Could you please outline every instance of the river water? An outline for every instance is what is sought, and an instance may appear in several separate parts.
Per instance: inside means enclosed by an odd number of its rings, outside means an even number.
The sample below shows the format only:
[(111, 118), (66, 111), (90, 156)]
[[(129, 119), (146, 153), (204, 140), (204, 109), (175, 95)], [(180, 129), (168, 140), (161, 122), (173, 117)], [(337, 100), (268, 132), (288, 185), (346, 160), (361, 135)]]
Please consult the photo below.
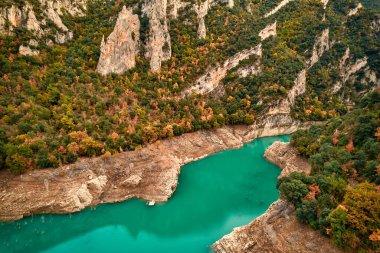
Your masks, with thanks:
[(280, 172), (279, 168), (263, 159), (263, 152), (275, 141), (289, 141), (289, 136), (261, 138), (245, 145), (241, 149), (224, 151), (187, 165), (182, 168), (177, 189), (173, 196), (167, 203), (150, 207), (144, 201), (134, 200), (113, 204), (107, 204), (88, 209), (75, 214), (63, 215), (39, 215), (27, 218), (20, 221), (9, 223), (0, 223), (0, 252), (29, 252), (69, 253), (84, 252), (88, 253), (109, 252), (143, 253), (148, 252), (180, 253), (206, 253), (211, 252), (210, 245), (226, 234), (230, 233), (234, 227), (247, 224), (255, 218), (264, 213), (271, 203), (278, 198), (278, 191), (275, 186)]

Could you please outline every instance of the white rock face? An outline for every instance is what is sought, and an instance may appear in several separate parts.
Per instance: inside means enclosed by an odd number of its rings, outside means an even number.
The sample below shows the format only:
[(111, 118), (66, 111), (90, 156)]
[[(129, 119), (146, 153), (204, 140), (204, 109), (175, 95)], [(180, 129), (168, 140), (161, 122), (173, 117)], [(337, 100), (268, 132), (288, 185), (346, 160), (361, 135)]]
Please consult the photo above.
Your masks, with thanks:
[(200, 18), (202, 19), (199, 19), (198, 30), (197, 32), (199, 40), (200, 39), (205, 39), (206, 37), (206, 32), (207, 34), (204, 18)]
[(262, 47), (260, 43), (259, 45), (250, 49), (244, 50), (236, 54), (232, 57), (225, 61), (223, 64), (216, 67), (207, 72), (207, 73), (199, 78), (191, 88), (185, 91), (185, 95), (189, 95), (193, 93), (198, 94), (205, 94), (209, 93), (214, 90), (218, 86), (220, 82), (227, 74), (228, 70), (229, 70), (237, 66), (243, 60), (248, 59), (252, 55), (256, 55), (260, 57), (262, 56)]
[(32, 49), (28, 46), (21, 45), (19, 49), (19, 54), (27, 56), (32, 56), (39, 55), (40, 52), (38, 50), (34, 50)]
[[(86, 10), (86, 0), (38, 0), (38, 3), (42, 11), (40, 21), (36, 15), (31, 2), (25, 1), (21, 7), (13, 5), (0, 9), (0, 35), (12, 35), (15, 28), (24, 27), (38, 38), (40, 38), (45, 35), (53, 35), (57, 43), (64, 43), (73, 38), (73, 33), (66, 27), (61, 18), (61, 16), (65, 13), (75, 16), (79, 16), (84, 15), (84, 11)], [(46, 25), (48, 22), (52, 22), (55, 26), (56, 29), (46, 28), (42, 30), (42, 25)]]
[(183, 2), (180, 0), (168, 0), (168, 4), (169, 14), (171, 17), (175, 19), (178, 18), (178, 11), (183, 8), (189, 5), (191, 3), (187, 2)]
[(145, 56), (150, 62), (151, 71), (156, 72), (161, 69), (161, 63), (171, 58), (171, 44), (170, 35), (168, 30), (167, 17), (166, 13), (167, 9), (167, 0), (146, 0), (143, 5), (143, 11), (144, 15), (148, 17), (149, 21), (149, 33), (148, 40), (146, 44), (146, 51)]
[(291, 90), (288, 93), (288, 99), (291, 105), (293, 106), (295, 102), (296, 97), (306, 92), (306, 69), (305, 69), (300, 72), (295, 81), (295, 83)]
[(194, 11), (196, 12), (198, 20), (198, 30), (197, 35), (198, 33), (198, 38), (203, 39), (206, 37), (207, 30), (206, 28), (204, 19), (208, 12), (208, 11), (214, 3), (214, 0), (207, 0), (194, 5)]
[(259, 36), (260, 36), (262, 41), (265, 40), (271, 36), (276, 36), (277, 34), (276, 32), (277, 22), (272, 23), (274, 24), (270, 24), (265, 27), (261, 32), (260, 30)]
[(292, 1), (295, 1), (293, 0), (284, 0), (278, 4), (274, 9), (264, 15), (264, 17), (268, 17), (274, 14), (284, 7), (286, 5)]
[(349, 79), (351, 77), (356, 73), (367, 65), (367, 62), (368, 58), (366, 57), (356, 60), (356, 62), (352, 63), (349, 62), (350, 53), (350, 49), (348, 48), (347, 48), (340, 62), (339, 68), (339, 72), (341, 80), (338, 81), (334, 86), (332, 90), (333, 95), (334, 94), (338, 92)]
[(358, 12), (363, 6), (360, 2), (355, 8), (349, 11), (348, 16), (352, 16), (357, 14)]
[(322, 32), (321, 36), (319, 36), (314, 44), (313, 49), (312, 55), (311, 57), (306, 63), (308, 69), (312, 67), (314, 64), (318, 62), (320, 58), (324, 53), (325, 51), (329, 50), (330, 46), (329, 37), (329, 27)]
[(257, 75), (261, 73), (262, 71), (262, 69), (260, 63), (260, 59), (255, 63), (257, 64), (253, 65), (243, 68), (238, 69), (236, 73), (241, 77), (246, 77), (250, 75)]
[(97, 68), (97, 72), (103, 75), (106, 75), (110, 73), (114, 73), (121, 74), (132, 68), (134, 68), (136, 64), (136, 58), (138, 54), (140, 22), (138, 15), (132, 14), (132, 9), (128, 9), (124, 6), (118, 17), (114, 30), (107, 39), (107, 42), (104, 41), (104, 36), (101, 45), (101, 53)]
[(306, 68), (301, 71), (300, 72), (294, 82), (294, 86), (292, 88), (288, 93), (287, 98), (279, 101), (271, 107), (269, 108), (268, 115), (285, 114), (289, 114), (293, 105), (294, 105), (296, 98), (306, 92), (307, 70), (311, 68), (314, 64), (318, 62), (320, 58), (326, 51), (330, 49), (329, 34), (329, 30), (327, 27), (322, 33), (316, 40), (313, 47), (313, 52), (311, 57), (306, 63)]

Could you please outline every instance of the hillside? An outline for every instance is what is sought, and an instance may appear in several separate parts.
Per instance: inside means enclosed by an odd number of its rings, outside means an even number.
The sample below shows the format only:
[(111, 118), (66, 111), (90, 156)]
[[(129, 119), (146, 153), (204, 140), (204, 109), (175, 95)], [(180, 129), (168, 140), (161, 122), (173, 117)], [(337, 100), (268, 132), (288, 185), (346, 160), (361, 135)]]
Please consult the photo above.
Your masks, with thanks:
[[(0, 70), (0, 135), (2, 155), (1, 166), (19, 174), (28, 169), (54, 167), (73, 162), (80, 156), (107, 155), (127, 150), (132, 150), (141, 145), (187, 132), (219, 127), (226, 124), (252, 124), (259, 118), (276, 115), (289, 115), (298, 120), (323, 120), (344, 114), (367, 91), (379, 83), (379, 14), (372, 10), (361, 8), (356, 1), (344, 0), (322, 3), (316, 0), (286, 1), (230, 1), (226, 3), (209, 0), (202, 3), (171, 1), (87, 1), (8, 1), (1, 3), (3, 16), (0, 20), (1, 43)], [(132, 21), (135, 25), (131, 30), (127, 27)], [(127, 46), (123, 49), (117, 49), (123, 43)]]

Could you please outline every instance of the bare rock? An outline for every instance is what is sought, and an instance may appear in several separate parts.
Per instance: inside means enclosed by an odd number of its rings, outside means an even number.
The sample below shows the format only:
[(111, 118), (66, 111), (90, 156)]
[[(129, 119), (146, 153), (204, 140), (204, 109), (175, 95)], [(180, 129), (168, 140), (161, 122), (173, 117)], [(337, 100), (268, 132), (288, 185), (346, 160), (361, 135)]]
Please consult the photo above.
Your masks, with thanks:
[(0, 220), (15, 220), (30, 215), (40, 213), (70, 213), (79, 211), (84, 208), (102, 203), (111, 203), (136, 198), (157, 203), (166, 201), (171, 197), (177, 186), (181, 167), (185, 164), (222, 150), (241, 147), (244, 143), (260, 137), (273, 135), (288, 134), (303, 126), (300, 122), (294, 121), (290, 117), (274, 116), (261, 121), (251, 126), (241, 126), (225, 127), (208, 131), (198, 131), (158, 142), (137, 150), (118, 154), (105, 159), (100, 157), (79, 159), (76, 163), (68, 165), (52, 170), (34, 170), (19, 176), (9, 174), (5, 171), (0, 171)]
[(205, 94), (209, 93), (218, 87), (222, 79), (226, 76), (228, 71), (237, 66), (238, 66), (241, 61), (247, 59), (252, 55), (256, 55), (260, 57), (262, 56), (262, 47), (260, 43), (259, 45), (250, 49), (244, 50), (236, 54), (230, 58), (226, 60), (223, 64), (211, 69), (204, 75), (199, 78), (192, 87), (191, 87), (184, 92), (184, 95), (189, 95), (193, 93), (198, 94)]
[(28, 46), (21, 45), (19, 49), (19, 54), (26, 56), (32, 56), (39, 55), (40, 52), (38, 50), (34, 50), (32, 49)]
[(138, 16), (132, 13), (132, 9), (128, 9), (124, 6), (118, 17), (114, 30), (107, 39), (107, 42), (104, 41), (104, 36), (101, 45), (101, 53), (98, 64), (97, 70), (100, 74), (105, 75), (112, 73), (122, 74), (128, 70), (135, 67), (136, 63), (136, 58), (138, 54), (139, 38), (140, 22)]
[(280, 167), (282, 171), (279, 178), (286, 176), (293, 172), (303, 172), (308, 176), (311, 172), (311, 166), (306, 159), (298, 155), (296, 149), (288, 143), (280, 142), (275, 142), (265, 151), (264, 156), (266, 159)]
[[(296, 219), (294, 206), (290, 203), (284, 200), (279, 199), (271, 205), (265, 213), (254, 220), (248, 225), (236, 228), (229, 234), (225, 236), (213, 244), (212, 247), (217, 253), (239, 253), (243, 252), (250, 253), (270, 253), (274, 252), (281, 253), (291, 253), (295, 252), (306, 253), (316, 252), (321, 253), (329, 252), (330, 253), (342, 253), (343, 251), (337, 248), (330, 239), (324, 236), (318, 231), (313, 230), (310, 226), (301, 223)], [(294, 171), (301, 172), (310, 173), (310, 166), (305, 159), (298, 157), (293, 146), (288, 143), (274, 142), (267, 150), (264, 155), (269, 161), (273, 162), (283, 170), (280, 176), (285, 176)]]
[(171, 41), (169, 32), (168, 27), (167, 14), (166, 16), (167, 8), (167, 0), (146, 0), (143, 5), (142, 11), (149, 20), (149, 31), (148, 40), (146, 44), (146, 51), (145, 56), (150, 62), (151, 71), (156, 72), (161, 69), (161, 63), (171, 58)]
[(277, 29), (276, 31), (277, 26), (277, 22), (275, 22), (272, 24), (267, 25), (264, 29), (260, 31), (259, 36), (260, 36), (262, 41), (263, 41), (270, 37), (271, 36), (276, 36), (277, 34)]

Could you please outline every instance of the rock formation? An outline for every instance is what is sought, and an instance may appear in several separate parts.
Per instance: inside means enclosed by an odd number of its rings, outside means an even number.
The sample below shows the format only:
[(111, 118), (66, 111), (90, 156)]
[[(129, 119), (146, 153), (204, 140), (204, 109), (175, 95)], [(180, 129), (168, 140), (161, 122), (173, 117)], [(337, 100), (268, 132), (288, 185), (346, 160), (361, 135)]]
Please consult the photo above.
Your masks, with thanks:
[[(0, 9), (0, 34), (7, 35), (12, 35), (15, 28), (24, 27), (39, 39), (47, 35), (53, 35), (56, 43), (64, 43), (73, 38), (73, 33), (66, 27), (61, 18), (61, 17), (65, 12), (73, 16), (77, 16), (84, 15), (84, 11), (86, 8), (86, 0), (77, 0), (73, 1), (65, 0), (38, 0), (38, 3), (25, 1), (21, 7), (15, 5), (11, 5), (1, 8)], [(41, 19), (37, 19), (34, 7), (33, 7), (36, 3), (42, 11), (38, 16)], [(55, 28), (41, 28), (49, 22), (54, 24)], [(50, 44), (53, 42), (45, 41), (46, 43)]]
[(161, 63), (171, 58), (171, 43), (170, 36), (168, 28), (167, 15), (166, 16), (167, 8), (167, 0), (145, 0), (142, 11), (145, 16), (149, 18), (149, 25), (148, 40), (146, 43), (146, 51), (145, 56), (150, 62), (151, 71), (156, 72), (161, 69)]
[(214, 0), (207, 0), (194, 5), (194, 9), (197, 15), (198, 21), (198, 30), (197, 35), (198, 33), (198, 38), (203, 39), (206, 37), (206, 28), (204, 19), (207, 14), (209, 9), (211, 8), (212, 4), (214, 4)]
[(358, 12), (362, 7), (363, 9), (363, 6), (360, 2), (355, 8), (350, 10), (348, 14), (348, 16), (352, 16), (358, 13)]
[[(337, 93), (342, 87), (349, 79), (351, 77), (360, 70), (364, 68), (367, 64), (367, 62), (368, 58), (366, 57), (359, 59), (357, 59), (354, 63), (350, 63), (349, 61), (350, 55), (350, 50), (351, 49), (347, 48), (340, 62), (339, 67), (339, 71), (340, 79), (334, 86), (332, 90), (333, 94)], [(377, 78), (371, 78), (374, 80)]]
[(178, 11), (183, 8), (189, 5), (191, 3), (187, 2), (183, 2), (182, 0), (168, 0), (168, 7), (169, 11), (168, 11), (170, 16), (175, 19), (178, 17)]
[(250, 49), (244, 50), (236, 54), (230, 58), (226, 60), (223, 64), (216, 67), (212, 69), (198, 79), (192, 87), (185, 91), (184, 95), (189, 95), (193, 93), (198, 94), (205, 94), (209, 93), (219, 86), (221, 80), (226, 77), (228, 71), (237, 66), (243, 60), (248, 59), (252, 55), (256, 55), (261, 58), (262, 54), (262, 48), (260, 43), (259, 45)]
[(264, 15), (264, 17), (268, 17), (274, 14), (284, 7), (286, 5), (292, 1), (295, 1), (293, 0), (284, 0), (282, 1), (272, 10)]
[[(332, 253), (341, 253), (342, 251), (332, 244), (331, 240), (323, 235), (318, 231), (313, 230), (310, 226), (301, 223), (296, 219), (294, 206), (290, 203), (280, 199), (273, 203), (264, 214), (259, 217), (246, 226), (235, 228), (233, 232), (223, 237), (212, 246), (217, 253), (238, 253), (242, 252), (251, 253), (268, 253), (272, 252), (285, 253), (291, 253), (295, 252), (306, 253), (310, 253), (314, 252), (323, 253), (327, 252)], [(264, 155), (268, 160), (274, 163), (283, 169), (281, 173), (280, 177), (285, 176), (293, 172), (301, 172), (310, 173), (311, 168), (306, 159), (299, 157), (294, 148), (287, 143), (275, 142), (267, 150)]]
[(329, 35), (329, 28), (323, 30), (322, 34), (317, 38), (314, 44), (311, 58), (306, 62), (306, 65), (307, 69), (310, 69), (314, 64), (318, 62), (321, 56), (330, 48)]
[(32, 56), (39, 55), (40, 52), (37, 50), (32, 49), (28, 46), (21, 45), (19, 49), (19, 54), (26, 56)]
[(100, 49), (101, 53), (97, 68), (97, 72), (103, 75), (106, 75), (110, 73), (114, 73), (121, 74), (130, 69), (135, 67), (136, 63), (136, 58), (138, 54), (139, 41), (140, 33), (139, 35), (140, 25), (139, 16), (132, 13), (132, 9), (128, 9), (124, 6), (118, 17), (114, 30), (107, 39), (106, 43), (103, 37)]
[[(191, 133), (158, 142), (137, 150), (118, 154), (108, 158), (94, 158), (80, 159), (76, 163), (51, 170), (34, 170), (20, 176), (0, 175), (0, 221), (20, 219), (25, 216), (40, 213), (71, 213), (81, 210), (86, 207), (104, 203), (118, 202), (133, 198), (139, 198), (148, 201), (160, 202), (167, 201), (176, 188), (181, 166), (185, 164), (222, 150), (241, 147), (245, 143), (259, 137), (288, 134), (293, 132), (304, 125), (289, 118), (280, 117), (263, 120), (251, 126), (241, 126), (225, 127), (213, 130)], [(2, 170), (0, 173), (8, 173)]]
[(277, 34), (277, 22), (275, 22), (272, 24), (267, 25), (264, 29), (259, 32), (259, 36), (260, 36), (262, 41), (265, 40), (271, 36), (276, 36)]
[(326, 51), (330, 49), (329, 34), (329, 30), (327, 27), (322, 33), (316, 40), (314, 44), (311, 59), (307, 60), (305, 65), (305, 69), (301, 70), (297, 76), (294, 82), (294, 86), (292, 88), (288, 93), (287, 98), (282, 100), (278, 101), (270, 107), (268, 111), (268, 115), (285, 114), (289, 114), (291, 110), (291, 106), (294, 105), (296, 97), (303, 94), (306, 90), (307, 70), (311, 68), (314, 64), (318, 62), (320, 58)]
[(326, 9), (327, 5), (329, 1), (330, 0), (321, 0), (322, 5), (323, 3), (323, 8)]

